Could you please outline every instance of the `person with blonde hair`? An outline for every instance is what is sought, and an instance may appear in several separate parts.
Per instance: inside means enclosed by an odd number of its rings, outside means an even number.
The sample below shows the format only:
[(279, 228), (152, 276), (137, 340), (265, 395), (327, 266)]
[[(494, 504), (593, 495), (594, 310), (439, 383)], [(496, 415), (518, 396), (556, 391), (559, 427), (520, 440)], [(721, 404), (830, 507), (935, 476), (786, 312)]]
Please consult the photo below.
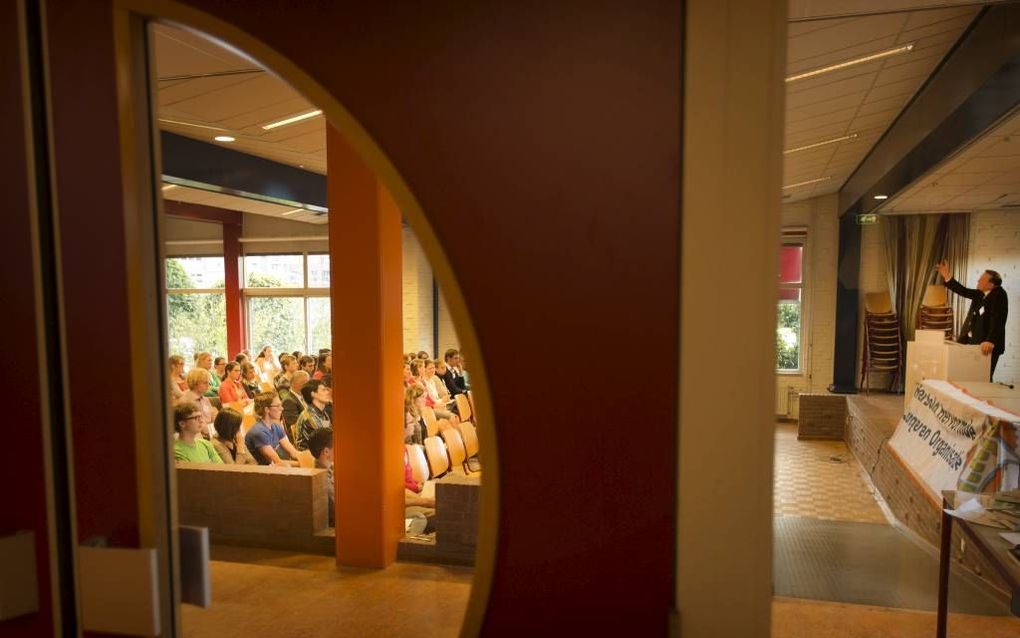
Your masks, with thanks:
[(186, 380), (189, 390), (183, 394), (177, 403), (188, 402), (195, 403), (204, 416), (206, 428), (204, 434), (205, 438), (211, 438), (212, 432), (211, 425), (218, 411), (214, 408), (206, 395), (210, 386), (210, 372), (202, 367), (196, 367), (189, 371)]
[(423, 444), (427, 434), (427, 429), (424, 423), (421, 411), (421, 404), (426, 391), (419, 384), (411, 384), (405, 388), (404, 397), (404, 404), (405, 422), (404, 427), (405, 443)]
[(168, 360), (169, 378), (168, 387), (169, 385), (171, 401), (175, 403), (179, 400), (188, 389), (184, 379), (184, 370), (185, 360), (181, 355), (175, 354), (170, 356)]
[(210, 385), (205, 395), (208, 397), (217, 397), (220, 384), (220, 380), (213, 368), (213, 358), (210, 352), (200, 352), (195, 355), (196, 366), (204, 369), (210, 372)]

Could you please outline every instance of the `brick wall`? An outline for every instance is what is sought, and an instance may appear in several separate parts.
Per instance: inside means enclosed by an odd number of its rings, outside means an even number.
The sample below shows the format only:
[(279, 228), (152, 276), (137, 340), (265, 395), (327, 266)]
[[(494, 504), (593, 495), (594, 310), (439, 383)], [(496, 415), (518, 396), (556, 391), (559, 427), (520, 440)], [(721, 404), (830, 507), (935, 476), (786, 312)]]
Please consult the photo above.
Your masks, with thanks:
[(844, 440), (847, 417), (847, 404), (845, 395), (802, 393), (799, 397), (799, 408), (798, 439), (809, 439)]
[(480, 474), (466, 476), (452, 472), (435, 482), (436, 505), (435, 516), (435, 541), (431, 542), (412, 538), (402, 540), (398, 548), (398, 559), (413, 562), (431, 562), (444, 564), (473, 565), (478, 537), (478, 511), (480, 492)]
[(433, 299), (432, 288), (433, 276), (431, 267), (412, 229), (405, 226), (403, 230), (403, 287), (403, 352), (431, 351), (433, 336)]
[(438, 316), (439, 322), (439, 331), (438, 356), (442, 357), (444, 352), (448, 349), (460, 349), (460, 345), (449, 309), (449, 307), (444, 297), (440, 292), (440, 303)]
[(797, 393), (823, 392), (832, 381), (834, 344), (834, 329), (838, 235), (837, 195), (827, 195), (782, 206), (782, 224), (787, 227), (802, 226), (808, 228), (804, 257), (804, 285), (802, 293), (802, 306), (803, 320), (801, 340), (803, 369), (800, 374), (777, 374), (777, 385), (780, 391), (792, 392), (794, 396), (790, 402), (791, 417), (798, 417)]
[(996, 369), (995, 380), (1014, 384), (1020, 382), (1020, 316), (1020, 212), (984, 211), (971, 214), (969, 270), (967, 286), (973, 286), (983, 271), (990, 268), (997, 271), (1003, 276), (1003, 286), (1009, 296), (1012, 307), (1006, 324), (1006, 351), (1000, 358)]

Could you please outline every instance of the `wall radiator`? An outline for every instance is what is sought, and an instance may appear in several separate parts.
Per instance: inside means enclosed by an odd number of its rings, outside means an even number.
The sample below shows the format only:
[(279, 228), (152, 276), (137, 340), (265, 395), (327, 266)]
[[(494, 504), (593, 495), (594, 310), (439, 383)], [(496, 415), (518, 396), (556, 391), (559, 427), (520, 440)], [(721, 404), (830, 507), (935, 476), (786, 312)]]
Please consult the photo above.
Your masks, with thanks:
[(789, 387), (777, 385), (776, 390), (776, 416), (786, 417), (789, 416), (790, 410), (790, 391)]

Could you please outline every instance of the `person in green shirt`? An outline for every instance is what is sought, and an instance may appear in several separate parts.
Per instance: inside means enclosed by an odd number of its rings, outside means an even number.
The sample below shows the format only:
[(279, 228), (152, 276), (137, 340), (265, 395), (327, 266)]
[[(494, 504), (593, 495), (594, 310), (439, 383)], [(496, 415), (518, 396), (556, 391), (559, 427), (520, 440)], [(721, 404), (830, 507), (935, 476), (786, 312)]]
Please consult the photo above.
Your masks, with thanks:
[(213, 369), (213, 358), (209, 352), (199, 352), (195, 357), (197, 366), (210, 372), (210, 385), (208, 390), (206, 391), (205, 396), (210, 397), (218, 397), (219, 387), (221, 382), (220, 378)]
[(183, 401), (174, 406), (174, 423), (178, 437), (174, 443), (174, 452), (176, 461), (222, 464), (222, 460), (211, 443), (200, 436), (206, 425), (204, 414), (194, 402), (188, 401)]

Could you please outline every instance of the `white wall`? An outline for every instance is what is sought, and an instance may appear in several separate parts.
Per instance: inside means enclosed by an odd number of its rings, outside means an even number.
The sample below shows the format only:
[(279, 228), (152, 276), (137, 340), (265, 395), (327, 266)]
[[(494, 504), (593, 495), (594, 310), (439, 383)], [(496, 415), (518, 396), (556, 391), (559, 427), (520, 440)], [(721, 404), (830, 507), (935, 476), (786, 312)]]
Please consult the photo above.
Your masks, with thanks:
[(1020, 308), (1020, 212), (986, 211), (973, 213), (971, 217), (969, 268), (967, 286), (974, 286), (981, 273), (987, 269), (997, 270), (1002, 276), (1004, 286), (1012, 306), (1006, 325), (1006, 350), (999, 360), (994, 378), (999, 382), (1016, 383), (1020, 382)]
[[(777, 374), (777, 386), (781, 392), (822, 392), (832, 383), (838, 237), (837, 196), (833, 194), (783, 205), (781, 211), (781, 222), (784, 227), (802, 226), (807, 229), (804, 256), (804, 285), (802, 293), (802, 369), (799, 374)], [(791, 402), (791, 416), (796, 416), (796, 400)]]
[(431, 268), (419, 242), (410, 227), (404, 226), (403, 234), (403, 352), (432, 351), (433, 342), (433, 296), (432, 292), (433, 276)]

